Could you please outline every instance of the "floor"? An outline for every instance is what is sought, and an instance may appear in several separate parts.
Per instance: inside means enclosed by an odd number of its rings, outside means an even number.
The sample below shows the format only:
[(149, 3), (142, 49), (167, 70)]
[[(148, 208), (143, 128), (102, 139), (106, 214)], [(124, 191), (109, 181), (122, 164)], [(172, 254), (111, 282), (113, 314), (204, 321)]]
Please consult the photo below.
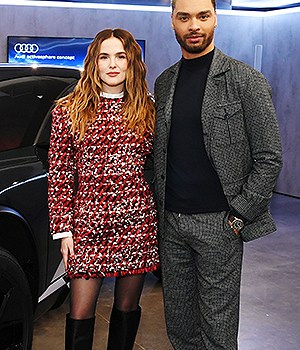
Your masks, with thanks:
[[(239, 345), (239, 350), (300, 350), (300, 344), (300, 204), (300, 199), (275, 194), (271, 204), (271, 209), (277, 224), (277, 232), (264, 238), (245, 244), (241, 297), (241, 315)], [(134, 350), (171, 350), (172, 348), (167, 338), (164, 320), (161, 284), (154, 275), (148, 273), (141, 303), (143, 314)], [(35, 322), (33, 350), (63, 350), (64, 326), (64, 320), (68, 307), (67, 302), (57, 310), (50, 311)], [(113, 280), (107, 279), (102, 288), (97, 308), (97, 317), (94, 350), (105, 350), (109, 315), (112, 302)]]

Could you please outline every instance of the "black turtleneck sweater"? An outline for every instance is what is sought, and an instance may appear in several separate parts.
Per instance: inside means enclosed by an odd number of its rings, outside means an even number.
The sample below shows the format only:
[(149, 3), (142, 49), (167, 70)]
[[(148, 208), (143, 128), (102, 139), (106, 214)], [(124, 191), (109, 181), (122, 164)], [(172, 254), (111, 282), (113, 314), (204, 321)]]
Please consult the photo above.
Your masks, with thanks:
[(176, 86), (173, 102), (171, 127), (168, 148), (167, 176), (166, 189), (166, 209), (170, 211), (185, 213), (197, 213), (216, 212), (226, 210), (230, 210), (217, 174), (210, 162), (207, 155), (204, 144), (201, 116), (202, 103), (208, 74), (213, 55), (213, 51), (208, 54), (195, 59), (182, 59), (178, 80)]

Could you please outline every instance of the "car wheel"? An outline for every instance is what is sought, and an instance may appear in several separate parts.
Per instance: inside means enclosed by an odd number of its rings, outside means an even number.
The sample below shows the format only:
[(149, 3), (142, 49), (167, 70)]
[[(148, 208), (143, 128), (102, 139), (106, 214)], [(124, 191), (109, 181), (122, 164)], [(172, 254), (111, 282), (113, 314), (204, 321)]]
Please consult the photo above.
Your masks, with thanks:
[(1, 248), (0, 249), (0, 328), (1, 350), (30, 350), (32, 345), (33, 323), (33, 311), (31, 294), (27, 279), (21, 267), (13, 256), (7, 251)]

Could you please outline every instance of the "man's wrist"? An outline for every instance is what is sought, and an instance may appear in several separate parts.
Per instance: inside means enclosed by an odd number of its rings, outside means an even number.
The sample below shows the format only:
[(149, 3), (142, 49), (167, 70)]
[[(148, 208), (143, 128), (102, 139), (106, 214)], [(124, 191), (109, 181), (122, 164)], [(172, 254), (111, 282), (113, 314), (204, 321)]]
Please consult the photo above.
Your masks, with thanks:
[(229, 212), (229, 216), (231, 215), (240, 219), (244, 222), (245, 225), (247, 221), (247, 219), (246, 218), (233, 208), (231, 208)]
[(230, 213), (228, 217), (228, 222), (231, 228), (237, 233), (238, 233), (242, 230), (245, 225), (244, 221), (239, 217), (235, 216)]

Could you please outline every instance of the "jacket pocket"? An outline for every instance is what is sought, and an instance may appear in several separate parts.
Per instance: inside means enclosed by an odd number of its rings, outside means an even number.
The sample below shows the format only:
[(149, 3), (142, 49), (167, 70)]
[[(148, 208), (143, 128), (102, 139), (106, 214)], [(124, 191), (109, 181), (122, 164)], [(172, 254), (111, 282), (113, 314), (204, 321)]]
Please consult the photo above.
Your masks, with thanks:
[(242, 105), (240, 101), (235, 101), (235, 102), (224, 104), (219, 104), (216, 109), (214, 116), (213, 124), (212, 137), (212, 142), (218, 145), (228, 145), (247, 141), (247, 137), (245, 129), (243, 113)]

